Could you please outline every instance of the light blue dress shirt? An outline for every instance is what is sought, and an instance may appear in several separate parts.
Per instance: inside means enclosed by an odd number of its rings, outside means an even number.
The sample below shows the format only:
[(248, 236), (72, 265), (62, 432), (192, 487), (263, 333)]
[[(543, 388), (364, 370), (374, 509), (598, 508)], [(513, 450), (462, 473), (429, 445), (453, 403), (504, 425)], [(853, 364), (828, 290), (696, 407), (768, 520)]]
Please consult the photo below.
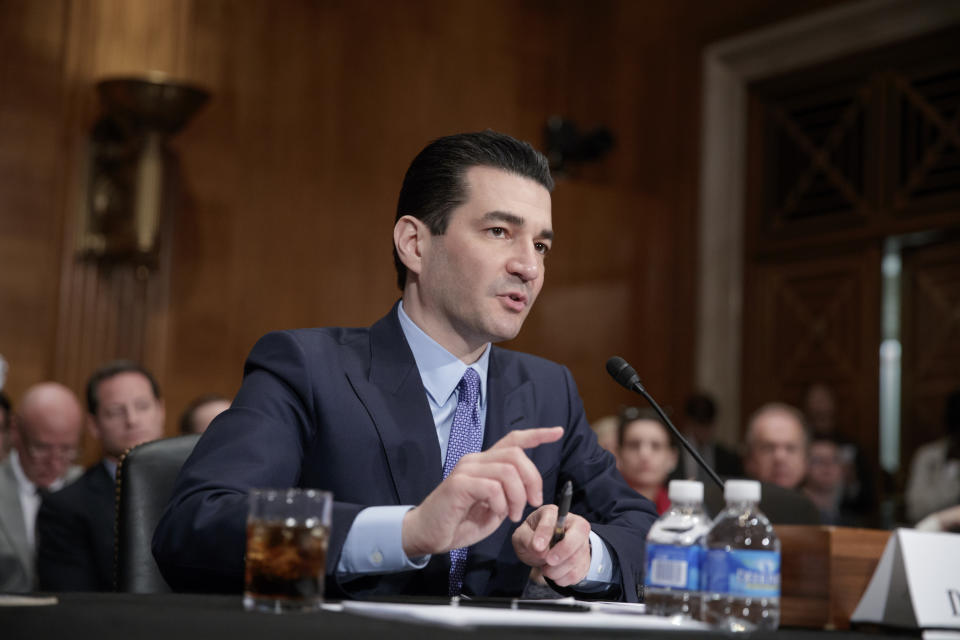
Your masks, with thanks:
[[(413, 505), (368, 507), (357, 515), (346, 537), (336, 572), (347, 580), (351, 575), (378, 574), (421, 569), (429, 562), (430, 556), (409, 559), (402, 549), (402, 520)], [(422, 380), (435, 424), (441, 455), (445, 455), (448, 440), (458, 399), (457, 386), (468, 366), (427, 335), (406, 315), (402, 302), (398, 305), (398, 314), (402, 330), (411, 349)], [(590, 531), (591, 565), (586, 578), (575, 587), (582, 591), (602, 590), (611, 584), (615, 576), (611, 553), (607, 546), (597, 534)], [(479, 359), (469, 366), (478, 373), (480, 380), (480, 424), (485, 425), (487, 406), (487, 379), (490, 349), (488, 345)], [(443, 458), (437, 460), (438, 467), (443, 468)]]

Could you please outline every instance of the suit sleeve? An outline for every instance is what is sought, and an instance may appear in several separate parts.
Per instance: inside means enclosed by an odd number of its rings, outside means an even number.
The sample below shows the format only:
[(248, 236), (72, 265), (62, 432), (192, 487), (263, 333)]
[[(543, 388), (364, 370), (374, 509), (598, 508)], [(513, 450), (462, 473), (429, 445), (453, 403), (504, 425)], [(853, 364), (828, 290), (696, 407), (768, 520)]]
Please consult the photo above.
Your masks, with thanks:
[(606, 542), (620, 570), (620, 583), (615, 589), (599, 593), (576, 593), (581, 598), (618, 599), (634, 602), (638, 601), (638, 585), (642, 585), (644, 572), (644, 553), (646, 536), (657, 516), (654, 504), (628, 486), (617, 469), (613, 455), (601, 448), (587, 422), (575, 384), (568, 370), (562, 369), (567, 392), (569, 418), (568, 431), (564, 438), (562, 459), (557, 485), (561, 486), (568, 479), (572, 480), (575, 490), (571, 511), (580, 515), (590, 522), (592, 530)]
[[(299, 486), (304, 453), (316, 436), (316, 396), (312, 390), (324, 381), (310, 379), (313, 371), (320, 369), (310, 365), (324, 354), (307, 354), (300, 341), (290, 332), (278, 332), (265, 335), (253, 348), (246, 363), (242, 385), (230, 409), (218, 416), (199, 442), (179, 474), (170, 502), (157, 527), (153, 541), (154, 556), (163, 575), (174, 590), (230, 593), (242, 590), (246, 536), (247, 496), (252, 488), (285, 488)], [(327, 588), (335, 588), (333, 577), (345, 536), (358, 512), (368, 506), (335, 502), (327, 559)]]

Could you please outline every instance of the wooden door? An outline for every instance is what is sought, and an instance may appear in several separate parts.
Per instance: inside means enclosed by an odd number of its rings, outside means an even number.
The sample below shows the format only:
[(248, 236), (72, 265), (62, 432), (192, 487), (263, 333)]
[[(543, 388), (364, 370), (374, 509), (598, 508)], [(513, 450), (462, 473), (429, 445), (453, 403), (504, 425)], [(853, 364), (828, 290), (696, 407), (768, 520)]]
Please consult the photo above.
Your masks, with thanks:
[(929, 238), (946, 238), (960, 229), (960, 30), (953, 29), (764, 80), (749, 87), (748, 166), (745, 256), (743, 406), (746, 413), (765, 401), (778, 400), (800, 405), (805, 388), (813, 382), (824, 381), (836, 391), (838, 406), (837, 435), (857, 443), (875, 468), (879, 468), (879, 353), (881, 342), (881, 260), (888, 241), (921, 235), (928, 244), (903, 254), (902, 469), (915, 447), (937, 431), (943, 396), (960, 382), (960, 244), (929, 245)]

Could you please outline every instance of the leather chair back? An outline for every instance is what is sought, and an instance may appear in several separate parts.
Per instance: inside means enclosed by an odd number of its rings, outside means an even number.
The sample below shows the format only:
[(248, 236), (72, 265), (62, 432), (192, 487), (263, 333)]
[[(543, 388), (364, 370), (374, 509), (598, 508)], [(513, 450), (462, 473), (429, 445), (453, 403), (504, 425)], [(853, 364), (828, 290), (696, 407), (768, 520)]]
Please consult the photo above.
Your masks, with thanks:
[(117, 510), (115, 540), (115, 586), (117, 591), (132, 593), (166, 593), (171, 591), (154, 561), (151, 547), (154, 530), (172, 495), (174, 483), (179, 471), (199, 439), (200, 435), (187, 435), (144, 443), (129, 450), (120, 461), (117, 473)]

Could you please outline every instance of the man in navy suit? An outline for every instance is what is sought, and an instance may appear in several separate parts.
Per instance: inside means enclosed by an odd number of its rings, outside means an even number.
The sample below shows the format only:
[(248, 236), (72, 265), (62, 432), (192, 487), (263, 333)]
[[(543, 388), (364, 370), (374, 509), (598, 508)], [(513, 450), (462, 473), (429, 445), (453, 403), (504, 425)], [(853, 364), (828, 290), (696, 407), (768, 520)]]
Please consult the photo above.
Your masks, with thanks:
[[(254, 487), (315, 487), (332, 491), (335, 501), (325, 586), (329, 597), (361, 597), (380, 594), (431, 594), (520, 595), (534, 566), (559, 589), (585, 597), (638, 599), (645, 536), (656, 515), (653, 505), (624, 484), (611, 455), (597, 446), (569, 370), (550, 361), (492, 346), (517, 335), (543, 284), (545, 260), (553, 242), (550, 192), (553, 186), (546, 159), (526, 143), (489, 131), (441, 138), (428, 145), (411, 163), (401, 190), (394, 230), (394, 255), (403, 296), (387, 316), (368, 329), (315, 329), (270, 333), (256, 344), (247, 359), (243, 384), (230, 409), (216, 418), (180, 472), (172, 500), (156, 531), (153, 551), (163, 574), (175, 589), (237, 591), (242, 585), (247, 493)], [(479, 380), (479, 392), (469, 409), (482, 432), (481, 450), (464, 455), (444, 478), (444, 459), (453, 449), (467, 379)], [(549, 503), (566, 479), (574, 484), (574, 499), (562, 542), (549, 547), (558, 509)], [(462, 584), (452, 579), (450, 550), (467, 548)]]
[(76, 482), (44, 499), (37, 518), (38, 561), (37, 568), (40, 589), (46, 591), (112, 591), (114, 584), (113, 574), (116, 478), (117, 464), (125, 451), (138, 444), (163, 437), (165, 412), (158, 385), (151, 373), (135, 362), (120, 360), (106, 364), (91, 375), (86, 390), (90, 431), (103, 450), (103, 458), (84, 472)]

